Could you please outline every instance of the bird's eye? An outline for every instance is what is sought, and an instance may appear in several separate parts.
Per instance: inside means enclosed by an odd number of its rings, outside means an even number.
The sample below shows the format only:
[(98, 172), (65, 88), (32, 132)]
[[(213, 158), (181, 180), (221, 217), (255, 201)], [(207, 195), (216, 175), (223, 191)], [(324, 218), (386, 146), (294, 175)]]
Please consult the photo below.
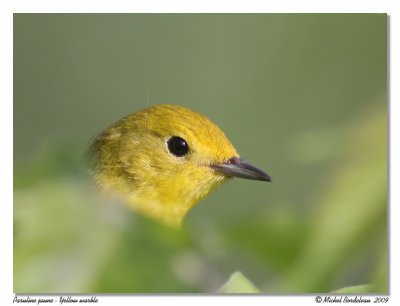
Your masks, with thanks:
[(177, 136), (173, 136), (167, 141), (169, 151), (174, 155), (178, 157), (181, 157), (185, 155), (189, 152), (189, 147), (186, 141), (182, 138)]

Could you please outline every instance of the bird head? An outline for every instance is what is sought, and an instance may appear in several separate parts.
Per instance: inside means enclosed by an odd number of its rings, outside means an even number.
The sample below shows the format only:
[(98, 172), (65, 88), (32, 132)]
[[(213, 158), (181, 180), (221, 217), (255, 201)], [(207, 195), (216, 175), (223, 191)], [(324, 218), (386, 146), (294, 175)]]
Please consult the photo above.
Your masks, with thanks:
[(258, 180), (272, 181), (267, 174), (248, 163), (241, 160), (236, 150), (218, 126), (202, 115), (183, 107), (171, 105), (157, 105), (132, 114), (116, 122), (95, 138), (91, 146), (91, 151), (93, 155), (93, 168), (94, 178), (98, 186), (102, 189), (121, 196), (136, 209), (146, 215), (173, 226), (180, 226), (184, 217), (193, 205), (206, 196), (210, 191), (229, 178), (236, 177)]

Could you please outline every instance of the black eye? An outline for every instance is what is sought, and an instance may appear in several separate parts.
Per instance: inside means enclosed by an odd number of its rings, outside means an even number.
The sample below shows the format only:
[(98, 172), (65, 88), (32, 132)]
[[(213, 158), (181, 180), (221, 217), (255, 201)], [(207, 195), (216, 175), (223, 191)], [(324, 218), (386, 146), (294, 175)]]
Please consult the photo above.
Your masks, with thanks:
[(189, 147), (186, 141), (182, 138), (177, 136), (172, 136), (168, 141), (168, 148), (170, 152), (174, 155), (178, 157), (181, 157), (187, 154), (189, 150)]

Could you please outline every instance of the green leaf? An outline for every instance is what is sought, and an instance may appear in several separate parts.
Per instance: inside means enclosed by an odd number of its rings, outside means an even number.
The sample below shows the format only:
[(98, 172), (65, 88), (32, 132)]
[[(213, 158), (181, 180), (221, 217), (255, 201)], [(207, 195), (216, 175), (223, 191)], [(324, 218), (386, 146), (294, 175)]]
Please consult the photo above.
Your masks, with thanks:
[(237, 271), (232, 274), (228, 280), (217, 292), (220, 293), (260, 293), (260, 290), (249, 280), (241, 273), (241, 272)]
[(355, 294), (370, 293), (374, 291), (374, 285), (370, 284), (365, 284), (363, 285), (351, 286), (342, 288), (334, 291), (331, 293), (338, 293)]

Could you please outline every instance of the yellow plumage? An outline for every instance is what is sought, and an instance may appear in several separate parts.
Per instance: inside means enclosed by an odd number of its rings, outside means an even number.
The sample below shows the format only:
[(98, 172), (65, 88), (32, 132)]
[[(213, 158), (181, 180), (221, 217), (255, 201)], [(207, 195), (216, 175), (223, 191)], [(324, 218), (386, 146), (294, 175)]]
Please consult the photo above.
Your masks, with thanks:
[[(234, 163), (241, 161), (235, 149), (218, 126), (205, 117), (193, 111), (182, 107), (171, 105), (159, 105), (136, 112), (116, 122), (94, 139), (91, 146), (94, 180), (101, 189), (118, 195), (140, 212), (148, 216), (175, 227), (179, 227), (185, 215), (195, 203), (203, 198), (214, 188), (228, 178), (236, 175), (231, 171), (226, 175), (224, 168), (230, 169), (237, 166), (231, 165), (232, 157), (237, 158)], [(261, 178), (263, 172), (255, 168), (258, 172), (259, 177), (247, 177), (254, 179), (269, 180), (268, 176)]]

